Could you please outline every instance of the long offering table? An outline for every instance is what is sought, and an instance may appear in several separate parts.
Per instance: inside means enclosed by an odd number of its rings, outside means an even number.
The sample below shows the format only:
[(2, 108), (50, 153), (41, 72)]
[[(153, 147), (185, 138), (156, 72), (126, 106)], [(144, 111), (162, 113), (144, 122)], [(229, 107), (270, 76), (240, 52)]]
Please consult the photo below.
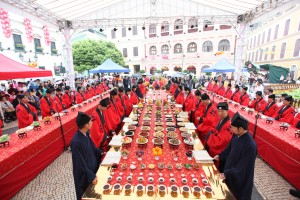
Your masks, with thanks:
[[(98, 181), (96, 185), (90, 185), (83, 196), (83, 199), (101, 199), (119, 199), (131, 199), (135, 198), (144, 199), (158, 199), (162, 198), (167, 199), (180, 199), (184, 198), (197, 199), (233, 199), (232, 195), (225, 184), (216, 178), (218, 172), (213, 164), (197, 164), (194, 158), (188, 158), (186, 153), (190, 149), (199, 150), (204, 148), (197, 137), (189, 146), (185, 144), (182, 135), (182, 131), (193, 132), (192, 130), (185, 130), (181, 128), (173, 128), (176, 125), (175, 114), (178, 114), (175, 107), (171, 107), (164, 109), (163, 100), (167, 98), (167, 94), (162, 91), (154, 91), (148, 93), (150, 101), (161, 98), (161, 106), (157, 101), (148, 105), (144, 104), (141, 113), (136, 120), (137, 115), (131, 113), (131, 118), (138, 121), (139, 127), (132, 126), (126, 123), (123, 127), (123, 132), (135, 128), (131, 143), (123, 145), (121, 151), (128, 150), (130, 155), (122, 157), (116, 169), (112, 166), (107, 166), (101, 165), (97, 173)], [(154, 145), (153, 140), (157, 137), (158, 127), (162, 127), (163, 141), (163, 145)], [(166, 129), (175, 129), (172, 137), (178, 138), (180, 145), (173, 145), (169, 143), (170, 132)], [(144, 133), (149, 133), (147, 137), (147, 143), (139, 139), (143, 131), (150, 129)], [(155, 146), (161, 147), (162, 151), (161, 156), (156, 157), (154, 154)], [(119, 152), (120, 148), (111, 148), (110, 152)], [(182, 125), (180, 121), (185, 119), (180, 117), (177, 124)]]
[[(32, 130), (27, 132), (27, 137), (19, 138), (17, 134), (10, 134), (9, 146), (3, 147), (0, 148), (0, 199), (3, 200), (11, 198), (29, 182), (43, 170), (63, 152), (64, 148), (64, 144), (61, 131), (60, 122), (52, 116), (51, 119), (51, 124), (44, 124), (44, 122), (40, 120), (40, 130)], [(68, 113), (62, 116), (61, 115), (62, 127), (63, 127), (66, 144), (68, 147), (77, 128), (75, 120), (78, 110), (90, 114), (94, 111), (98, 104), (100, 99), (99, 95), (98, 98), (93, 99), (74, 110), (68, 109)]]
[[(257, 144), (258, 154), (289, 182), (294, 186), (300, 190), (300, 138), (296, 137), (295, 132), (296, 128), (289, 126), (287, 130), (280, 128), (280, 122), (275, 121), (268, 123), (265, 116), (263, 116), (257, 120), (256, 134), (254, 138)], [(251, 113), (248, 109), (244, 110), (242, 106), (234, 102), (229, 103), (229, 108), (231, 117), (235, 112), (238, 112), (244, 116), (249, 122), (249, 130), (253, 134), (256, 120), (255, 116), (258, 112)], [(216, 95), (214, 96), (210, 93), (211, 100), (214, 100), (214, 103), (224, 102), (225, 98)]]

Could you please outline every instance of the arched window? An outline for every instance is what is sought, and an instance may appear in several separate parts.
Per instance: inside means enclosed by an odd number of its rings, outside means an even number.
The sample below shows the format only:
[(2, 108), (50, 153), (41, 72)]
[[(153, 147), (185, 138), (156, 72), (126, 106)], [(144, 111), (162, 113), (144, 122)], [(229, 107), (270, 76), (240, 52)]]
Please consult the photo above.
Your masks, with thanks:
[(156, 37), (156, 25), (154, 24), (150, 24), (149, 29), (149, 37)]
[(183, 20), (179, 19), (177, 19), (174, 24), (174, 32), (175, 36), (177, 34), (182, 34), (183, 32)]
[(180, 53), (182, 53), (182, 45), (179, 43), (175, 45), (174, 48), (174, 52), (175, 54)]
[(161, 24), (161, 25), (160, 29), (161, 33), (167, 33), (165, 32), (169, 33), (169, 22), (165, 21)]
[(161, 48), (161, 54), (169, 54), (169, 46), (167, 45), (163, 45)]
[(230, 42), (226, 39), (224, 39), (220, 41), (218, 47), (218, 51), (230, 51)]
[(190, 18), (188, 24), (188, 33), (197, 32), (198, 30), (198, 20), (197, 19), (193, 17), (194, 18)]
[(187, 52), (190, 53), (198, 52), (197, 51), (197, 44), (194, 42), (192, 42), (188, 44)]
[(213, 45), (211, 41), (206, 41), (203, 43), (202, 50), (204, 52), (212, 52), (213, 50)]
[(157, 50), (155, 46), (151, 46), (149, 50), (149, 54), (152, 55), (156, 55), (157, 54)]

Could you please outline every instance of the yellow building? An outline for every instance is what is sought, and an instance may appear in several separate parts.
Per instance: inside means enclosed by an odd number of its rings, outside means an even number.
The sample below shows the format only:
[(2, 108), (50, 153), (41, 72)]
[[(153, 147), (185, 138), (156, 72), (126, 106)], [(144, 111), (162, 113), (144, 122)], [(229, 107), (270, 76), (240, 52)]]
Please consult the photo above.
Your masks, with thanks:
[(256, 22), (250, 25), (247, 37), (248, 38), (245, 51), (246, 55), (246, 61), (250, 61), (257, 64), (271, 64), (288, 68), (290, 68), (291, 72), (291, 76), (295, 81), (300, 75), (299, 69), (300, 65), (300, 53), (299, 55), (300, 47), (300, 5), (298, 4), (280, 11), (273, 16), (267, 17), (260, 20), (256, 20)]

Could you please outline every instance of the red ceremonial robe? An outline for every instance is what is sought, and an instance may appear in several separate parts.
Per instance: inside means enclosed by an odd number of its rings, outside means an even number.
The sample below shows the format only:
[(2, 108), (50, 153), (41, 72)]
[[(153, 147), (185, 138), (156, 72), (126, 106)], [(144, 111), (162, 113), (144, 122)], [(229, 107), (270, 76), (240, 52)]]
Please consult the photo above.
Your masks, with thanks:
[(208, 132), (215, 128), (215, 127), (219, 120), (219, 118), (216, 107), (211, 103), (205, 108), (205, 109), (204, 113), (199, 122), (199, 124), (197, 128), (197, 130), (199, 138), (200, 139), (204, 140)]
[(238, 90), (237, 90), (234, 92), (233, 93), (230, 99), (236, 102), (240, 102), (240, 100), (241, 92)]
[(131, 102), (129, 96), (126, 95), (126, 93), (123, 97), (123, 98), (125, 105), (126, 108), (125, 115), (127, 118), (129, 116), (132, 110), (132, 106), (133, 107)]
[(87, 100), (91, 98), (92, 97), (90, 91), (91, 90), (86, 90), (84, 94), (85, 100)]
[(144, 96), (146, 93), (146, 89), (144, 85), (145, 84), (138, 84), (138, 86), (142, 95)]
[(63, 104), (65, 104), (67, 108), (70, 108), (72, 104), (75, 100), (73, 95), (66, 92), (65, 92), (63, 96), (62, 95), (63, 100)]
[(263, 115), (270, 117), (273, 117), (274, 114), (277, 113), (278, 109), (278, 107), (275, 102), (273, 102), (271, 103), (266, 105), (266, 106), (263, 112)]
[(26, 105), (28, 106), (27, 109), (23, 103), (20, 103), (16, 108), (16, 116), (18, 120), (18, 125), (19, 129), (22, 128), (26, 127), (32, 124), (34, 120), (35, 121), (38, 121), (37, 113), (36, 108), (28, 103)]
[(264, 111), (267, 105), (267, 102), (262, 98), (258, 99), (253, 100), (249, 106), (250, 108), (254, 108), (256, 111), (260, 112)]
[(174, 95), (176, 90), (178, 87), (178, 85), (174, 83), (170, 86), (170, 90), (169, 90), (172, 95)]
[(289, 105), (290, 106), (283, 106), (285, 105), (281, 106), (279, 110), (273, 115), (273, 119), (274, 117), (275, 119), (280, 121), (281, 122), (285, 122), (291, 125), (293, 124), (294, 117), (295, 111), (293, 107)]
[(250, 99), (248, 94), (246, 93), (245, 93), (240, 96), (240, 100), (239, 103), (243, 106), (249, 106)]
[(185, 112), (189, 112), (194, 109), (195, 106), (194, 101), (194, 95), (190, 92), (187, 96), (184, 102), (184, 110)]
[(125, 104), (122, 98), (122, 96), (118, 95), (117, 94), (115, 101), (115, 102), (119, 116), (122, 117), (126, 116), (125, 115), (125, 113), (126, 109)]
[(218, 83), (217, 85), (216, 83), (213, 87), (212, 92), (217, 93), (217, 92), (219, 89)]
[(231, 88), (230, 88), (226, 90), (223, 96), (228, 99), (231, 99), (232, 93), (232, 92)]
[(132, 91), (131, 90), (130, 96), (130, 100), (132, 105), (137, 105), (139, 101), (139, 99), (136, 93)]
[(195, 125), (196, 127), (199, 123), (198, 117), (202, 117), (203, 116), (205, 107), (201, 101), (201, 99), (196, 103), (195, 108), (196, 109), (192, 112), (194, 112), (192, 116), (192, 121)]
[(108, 110), (102, 111), (101, 112), (98, 108), (93, 112), (92, 117), (92, 119), (93, 123), (90, 131), (90, 135), (92, 140), (97, 148), (101, 149), (105, 152), (107, 152), (109, 149), (109, 145), (108, 147), (109, 141), (109, 131), (107, 125), (106, 127), (105, 112)]
[(176, 104), (181, 104), (182, 106), (185, 100), (184, 97), (184, 91), (182, 91), (177, 95), (176, 100)]
[(117, 106), (116, 108), (116, 103), (111, 100), (113, 99), (110, 99), (110, 105), (108, 109), (107, 110), (107, 111), (109, 118), (108, 118), (111, 125), (111, 129), (114, 131), (116, 131), (117, 128), (121, 121), (121, 119), (118, 113)]
[(231, 139), (232, 135), (231, 128), (230, 129), (231, 124), (229, 114), (227, 117), (222, 120), (224, 121), (219, 121), (218, 125), (210, 132), (206, 139), (207, 150), (211, 157), (213, 157), (216, 155), (220, 154), (227, 146)]
[(207, 90), (209, 91), (213, 91), (213, 88), (214, 86), (212, 82), (209, 82), (208, 86), (207, 84)]
[(76, 104), (79, 104), (86, 100), (83, 94), (78, 92), (76, 94)]
[(221, 86), (217, 92), (218, 95), (223, 96), (225, 93), (225, 88), (223, 85), (222, 88)]
[(66, 106), (63, 102), (62, 96), (55, 95), (54, 100), (54, 106), (53, 106), (56, 110), (57, 112), (61, 112)]
[(2, 119), (0, 119), (0, 136), (2, 136), (2, 126), (3, 124)]
[[(298, 128), (299, 128), (299, 126), (298, 124), (300, 120), (300, 113), (297, 113), (294, 118), (293, 123), (292, 127), (293, 125), (293, 127)], [(297, 127), (297, 126), (298, 126), (298, 127)]]
[[(47, 116), (51, 116), (51, 109), (54, 109), (52, 110), (57, 111), (57, 108), (55, 108), (55, 103), (53, 99), (51, 98), (43, 97), (42, 99), (41, 97), (40, 103), (41, 113), (43, 118)], [(47, 101), (46, 99), (47, 98)]]

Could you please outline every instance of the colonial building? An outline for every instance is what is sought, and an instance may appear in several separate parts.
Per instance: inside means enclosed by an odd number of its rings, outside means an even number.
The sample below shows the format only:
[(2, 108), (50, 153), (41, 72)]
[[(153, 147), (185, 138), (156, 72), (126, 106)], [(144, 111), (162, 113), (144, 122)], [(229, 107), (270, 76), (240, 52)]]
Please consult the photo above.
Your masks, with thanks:
[(247, 45), (245, 45), (245, 54), (246, 60), (254, 63), (261, 64), (273, 64), (273, 65), (285, 67), (290, 69), (290, 74), (291, 78), (296, 79), (299, 77), (300, 55), (300, 9), (299, 4), (295, 5), (291, 3), (281, 7), (268, 14), (268, 16), (263, 16), (256, 19), (253, 23), (249, 25), (248, 39)]
[(159, 24), (151, 24), (148, 26), (139, 26), (116, 28), (112, 29), (107, 32), (108, 39), (115, 43), (117, 47), (123, 54), (125, 58), (127, 67), (129, 67), (132, 71), (137, 72), (144, 70), (147, 72), (153, 72), (157, 70), (163, 71), (168, 70), (182, 71), (187, 70), (195, 73), (199, 75), (203, 67), (210, 67), (224, 57), (234, 64), (234, 51), (235, 47), (236, 33), (233, 26), (227, 25), (213, 24), (202, 26), (198, 26), (198, 21), (192, 17), (186, 24), (180, 18), (173, 22), (169, 21), (164, 21)]

